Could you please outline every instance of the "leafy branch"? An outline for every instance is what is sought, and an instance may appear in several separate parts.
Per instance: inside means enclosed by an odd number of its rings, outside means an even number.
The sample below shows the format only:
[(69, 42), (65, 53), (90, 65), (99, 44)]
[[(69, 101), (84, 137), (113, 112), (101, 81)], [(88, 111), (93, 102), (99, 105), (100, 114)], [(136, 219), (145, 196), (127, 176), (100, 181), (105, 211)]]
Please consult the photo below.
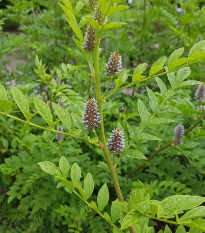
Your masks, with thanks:
[[(150, 161), (151, 160), (160, 152), (171, 146), (174, 146), (175, 145), (173, 140), (169, 142), (168, 142), (163, 146), (156, 149), (147, 159), (147, 161)], [(200, 116), (202, 117), (198, 117), (200, 118), (198, 119), (185, 131), (185, 135), (186, 135), (193, 130), (196, 126), (202, 122), (205, 117), (205, 116)], [(135, 173), (143, 168), (146, 168), (148, 165), (149, 164), (145, 165), (147, 164), (143, 164), (133, 169), (131, 173), (129, 174), (127, 178), (128, 178), (132, 177), (134, 173)]]

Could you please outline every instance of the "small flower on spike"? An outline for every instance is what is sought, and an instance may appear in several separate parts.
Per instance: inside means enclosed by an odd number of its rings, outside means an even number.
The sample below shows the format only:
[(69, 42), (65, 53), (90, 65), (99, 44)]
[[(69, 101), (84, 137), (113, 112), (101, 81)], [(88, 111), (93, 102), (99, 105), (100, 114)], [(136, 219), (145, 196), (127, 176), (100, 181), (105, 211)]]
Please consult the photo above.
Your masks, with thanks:
[[(199, 111), (205, 111), (205, 106), (201, 106), (196, 110)], [(201, 115), (201, 117), (205, 117), (205, 113)]]

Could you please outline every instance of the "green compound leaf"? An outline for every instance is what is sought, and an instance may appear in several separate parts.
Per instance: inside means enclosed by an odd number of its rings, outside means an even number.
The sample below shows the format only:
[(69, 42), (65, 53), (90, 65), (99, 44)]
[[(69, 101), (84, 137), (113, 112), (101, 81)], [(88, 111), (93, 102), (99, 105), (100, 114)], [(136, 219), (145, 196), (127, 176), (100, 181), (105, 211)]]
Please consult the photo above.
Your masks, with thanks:
[(172, 119), (166, 118), (155, 118), (157, 119), (152, 119), (146, 123), (145, 122), (145, 126), (149, 126), (163, 124), (167, 124), (174, 123), (177, 121)]
[(146, 122), (148, 119), (150, 114), (147, 109), (143, 102), (139, 99), (138, 100), (138, 109), (140, 117), (142, 122)]
[(34, 104), (38, 112), (43, 118), (50, 126), (51, 127), (55, 124), (52, 122), (53, 118), (51, 112), (51, 111), (47, 104), (40, 99), (36, 97), (34, 97), (33, 100), (34, 100)]
[(139, 133), (141, 134), (137, 135), (138, 136), (134, 139), (139, 140), (154, 140), (163, 141), (161, 139), (153, 135), (146, 133)]
[(143, 64), (139, 64), (135, 69), (133, 75), (136, 74), (141, 74), (145, 71), (146, 67), (146, 63), (141, 63)]
[(60, 176), (55, 176), (55, 178), (57, 178), (59, 180), (69, 188), (69, 191), (72, 191), (74, 188), (72, 182), (67, 180), (64, 178)]
[(192, 209), (184, 214), (180, 219), (180, 222), (185, 222), (190, 219), (193, 219), (201, 217), (205, 217), (205, 206), (199, 206), (201, 207), (197, 207), (193, 209)]
[(55, 103), (52, 103), (57, 115), (61, 121), (65, 126), (68, 130), (71, 130), (71, 117), (69, 113), (62, 107)]
[(83, 36), (82, 32), (77, 24), (68, 19), (66, 19), (73, 31), (81, 42), (83, 42)]
[(98, 206), (100, 209), (104, 209), (104, 207), (108, 204), (109, 198), (109, 193), (108, 189), (107, 184), (104, 184), (99, 191), (97, 197), (97, 202)]
[(203, 40), (199, 42), (193, 45), (194, 46), (190, 49), (188, 57), (189, 56), (190, 58), (191, 55), (197, 52), (198, 52), (202, 51), (205, 47), (205, 40)]
[(156, 77), (155, 79), (160, 89), (161, 93), (163, 97), (166, 97), (167, 93), (167, 89), (165, 84), (160, 78)]
[(1, 99), (0, 100), (0, 111), (5, 111), (6, 112), (11, 108), (12, 104), (12, 102), (7, 100)]
[(89, 173), (88, 173), (85, 178), (84, 181), (84, 191), (88, 199), (92, 194), (94, 189), (94, 181), (92, 175)]
[(124, 218), (122, 221), (121, 226), (121, 230), (123, 230), (129, 227), (134, 225), (141, 220), (143, 216), (142, 215), (140, 212), (136, 211), (130, 211)]
[(162, 66), (152, 66), (149, 73), (149, 76), (151, 76), (155, 74), (164, 69), (164, 67)]
[(166, 217), (174, 217), (176, 213), (177, 214), (183, 213), (184, 210), (192, 209), (192, 208), (196, 207), (201, 204), (205, 201), (205, 197), (196, 196), (182, 195), (175, 195), (166, 198), (162, 201), (161, 201), (160, 205), (163, 207), (164, 213)]
[(175, 61), (183, 54), (184, 50), (183, 46), (182, 48), (180, 48), (176, 50), (171, 54), (169, 59), (168, 66), (169, 66)]
[(158, 99), (154, 92), (150, 89), (147, 87), (148, 97), (149, 95), (150, 105), (151, 107), (153, 112), (157, 112), (159, 106), (158, 105)]
[(59, 4), (69, 19), (70, 21), (76, 24), (77, 24), (77, 21), (75, 17), (70, 10), (65, 7), (60, 3)]
[(118, 206), (112, 203), (111, 208), (111, 217), (113, 221), (117, 221), (115, 220), (119, 219), (123, 212), (122, 211)]
[(31, 120), (31, 118), (35, 115), (30, 113), (29, 112), (29, 106), (28, 101), (24, 94), (17, 88), (13, 86), (11, 86), (11, 89), (12, 95), (17, 105), (27, 120)]
[(160, 58), (155, 62), (154, 62), (152, 66), (164, 66), (165, 63), (167, 59), (166, 57), (162, 57)]
[(74, 163), (71, 168), (71, 179), (73, 183), (74, 184), (79, 184), (81, 176), (81, 169), (77, 163)]
[(69, 162), (64, 156), (61, 156), (60, 160), (59, 161), (59, 167), (63, 177), (66, 178), (67, 178), (70, 167)]
[(115, 79), (115, 89), (117, 89), (121, 86), (122, 86), (124, 82), (123, 81), (119, 79)]
[(147, 76), (145, 76), (138, 74), (134, 74), (132, 78), (132, 82), (135, 82), (140, 80), (146, 77)]
[(177, 68), (184, 65), (189, 62), (189, 58), (180, 58), (171, 63), (169, 67), (168, 68), (169, 71), (175, 70)]

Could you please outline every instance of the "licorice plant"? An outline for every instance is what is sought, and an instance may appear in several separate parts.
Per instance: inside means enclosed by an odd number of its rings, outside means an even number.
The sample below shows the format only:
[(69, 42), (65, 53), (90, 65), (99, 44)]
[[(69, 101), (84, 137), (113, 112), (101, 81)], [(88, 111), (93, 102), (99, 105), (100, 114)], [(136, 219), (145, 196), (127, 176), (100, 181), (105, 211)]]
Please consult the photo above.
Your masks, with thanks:
[[(205, 226), (205, 207), (200, 205), (205, 201), (205, 197), (184, 195), (176, 195), (170, 196), (161, 201), (157, 200), (151, 200), (151, 196), (140, 189), (130, 190), (128, 198), (125, 202), (117, 176), (118, 166), (123, 156), (132, 157), (138, 159), (151, 160), (157, 153), (170, 146), (180, 148), (183, 142), (182, 137), (186, 137), (187, 134), (203, 121), (205, 114), (203, 103), (205, 96), (204, 84), (198, 81), (192, 80), (184, 81), (191, 73), (190, 65), (202, 61), (205, 57), (205, 41), (201, 41), (193, 45), (187, 57), (180, 58), (185, 49), (181, 48), (176, 50), (168, 58), (164, 57), (157, 60), (146, 74), (147, 65), (144, 63), (137, 66), (131, 75), (128, 70), (123, 69), (123, 59), (120, 55), (120, 51), (113, 51), (107, 61), (106, 68), (101, 73), (100, 58), (103, 51), (100, 47), (101, 39), (105, 37), (104, 31), (113, 30), (125, 24), (124, 22), (112, 22), (113, 15), (128, 8), (126, 5), (119, 5), (117, 0), (101, 0), (83, 1), (74, 8), (69, 0), (63, 0), (59, 4), (66, 15), (67, 20), (75, 35), (73, 39), (76, 45), (86, 58), (90, 71), (87, 90), (89, 96), (85, 101), (84, 110), (81, 104), (75, 107), (82, 110), (74, 112), (65, 106), (56, 103), (57, 97), (69, 92), (70, 96), (78, 96), (78, 94), (65, 86), (56, 91), (55, 86), (55, 76), (47, 73), (45, 67), (37, 57), (35, 71), (39, 77), (40, 82), (48, 87), (50, 100), (48, 105), (41, 98), (33, 97), (33, 105), (35, 111), (29, 111), (29, 102), (23, 93), (16, 87), (12, 86), (11, 91), (13, 98), (25, 119), (19, 118), (11, 114), (12, 110), (12, 103), (8, 98), (5, 88), (0, 84), (0, 114), (42, 130), (50, 131), (56, 134), (56, 138), (60, 144), (64, 137), (71, 137), (96, 147), (104, 155), (116, 194), (115, 200), (108, 207), (109, 197), (109, 191), (106, 183), (101, 187), (97, 195), (97, 201), (87, 201), (92, 196), (94, 188), (94, 179), (91, 175), (92, 171), (86, 175), (82, 185), (81, 178), (81, 169), (77, 163), (73, 164), (70, 171), (70, 165), (67, 159), (63, 156), (59, 159), (59, 168), (51, 161), (39, 162), (41, 169), (47, 173), (54, 176), (58, 183), (58, 187), (64, 187), (66, 191), (76, 195), (95, 212), (111, 225), (114, 233), (127, 232), (154, 232), (154, 228), (150, 223), (150, 219), (167, 224), (164, 233), (172, 232), (168, 226), (179, 225), (177, 232), (185, 232), (185, 227), (189, 228), (191, 232), (205, 232)], [(155, 78), (161, 92), (156, 93), (147, 87), (147, 91), (150, 102), (150, 109), (146, 107), (142, 100), (138, 99), (136, 106), (139, 118), (139, 128), (127, 122), (114, 126), (112, 131), (108, 132), (104, 124), (104, 118), (103, 106), (108, 100), (124, 89), (135, 86), (139, 83), (144, 83)], [(147, 159), (143, 153), (132, 146), (143, 140), (163, 141), (158, 136), (150, 134), (150, 126), (169, 125), (177, 125), (172, 135), (173, 140), (161, 147), (156, 148), (155, 152)], [(176, 98), (178, 90), (192, 85), (198, 85), (194, 100), (199, 110), (192, 108), (189, 104), (177, 107), (169, 98)], [(180, 114), (192, 114), (193, 118), (197, 118), (188, 129), (184, 129), (182, 123), (166, 117), (166, 112), (174, 112)], [(82, 17), (79, 24), (75, 15), (82, 7), (86, 7), (90, 14)], [(47, 123), (49, 127), (45, 127), (32, 122), (38, 113)], [(159, 77), (161, 76), (167, 77), (172, 89), (168, 90), (165, 84)], [(92, 80), (94, 84), (95, 96), (90, 93)], [(84, 36), (81, 28), (86, 25)], [(130, 176), (137, 170), (133, 169), (130, 173)], [(65, 95), (64, 100), (68, 101)]]

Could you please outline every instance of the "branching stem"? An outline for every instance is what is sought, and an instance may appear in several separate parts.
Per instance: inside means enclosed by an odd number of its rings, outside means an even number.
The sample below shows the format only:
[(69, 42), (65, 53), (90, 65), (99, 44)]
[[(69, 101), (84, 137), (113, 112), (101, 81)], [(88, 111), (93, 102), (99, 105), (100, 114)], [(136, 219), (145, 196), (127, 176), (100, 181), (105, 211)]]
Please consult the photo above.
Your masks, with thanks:
[[(173, 143), (175, 142), (171, 141), (167, 143), (163, 146), (155, 150), (151, 155), (152, 156), (149, 156), (147, 160), (149, 161), (153, 159), (158, 153), (167, 148), (175, 144)], [(187, 134), (195, 128), (205, 117), (201, 117), (193, 123), (185, 132), (185, 136)], [(137, 171), (143, 168), (143, 167), (147, 167), (149, 165), (143, 164), (139, 166), (135, 168), (134, 168), (127, 178), (129, 178)]]
[(138, 83), (139, 83), (152, 79), (152, 78), (161, 76), (166, 74), (180, 69), (184, 67), (186, 67), (193, 64), (197, 63), (199, 60), (196, 61), (188, 64), (187, 62), (185, 65), (178, 67), (173, 70), (171, 70), (164, 72), (154, 75), (147, 77), (144, 78), (135, 82), (133, 82), (129, 84), (115, 90), (109, 94), (104, 98), (106, 100), (116, 93), (126, 88), (128, 88)]
[[(47, 128), (33, 123), (28, 121), (23, 120), (12, 115), (8, 114), (4, 112), (0, 112), (0, 114), (4, 115), (15, 120), (22, 122), (22, 123), (30, 125), (36, 128), (43, 129), (41, 130), (51, 131), (51, 132), (65, 135), (70, 136), (77, 139), (91, 143), (85, 138), (83, 137), (80, 137), (71, 133), (62, 132), (57, 130), (55, 130), (51, 128)], [(93, 143), (95, 146), (100, 147), (100, 145), (96, 143)]]

